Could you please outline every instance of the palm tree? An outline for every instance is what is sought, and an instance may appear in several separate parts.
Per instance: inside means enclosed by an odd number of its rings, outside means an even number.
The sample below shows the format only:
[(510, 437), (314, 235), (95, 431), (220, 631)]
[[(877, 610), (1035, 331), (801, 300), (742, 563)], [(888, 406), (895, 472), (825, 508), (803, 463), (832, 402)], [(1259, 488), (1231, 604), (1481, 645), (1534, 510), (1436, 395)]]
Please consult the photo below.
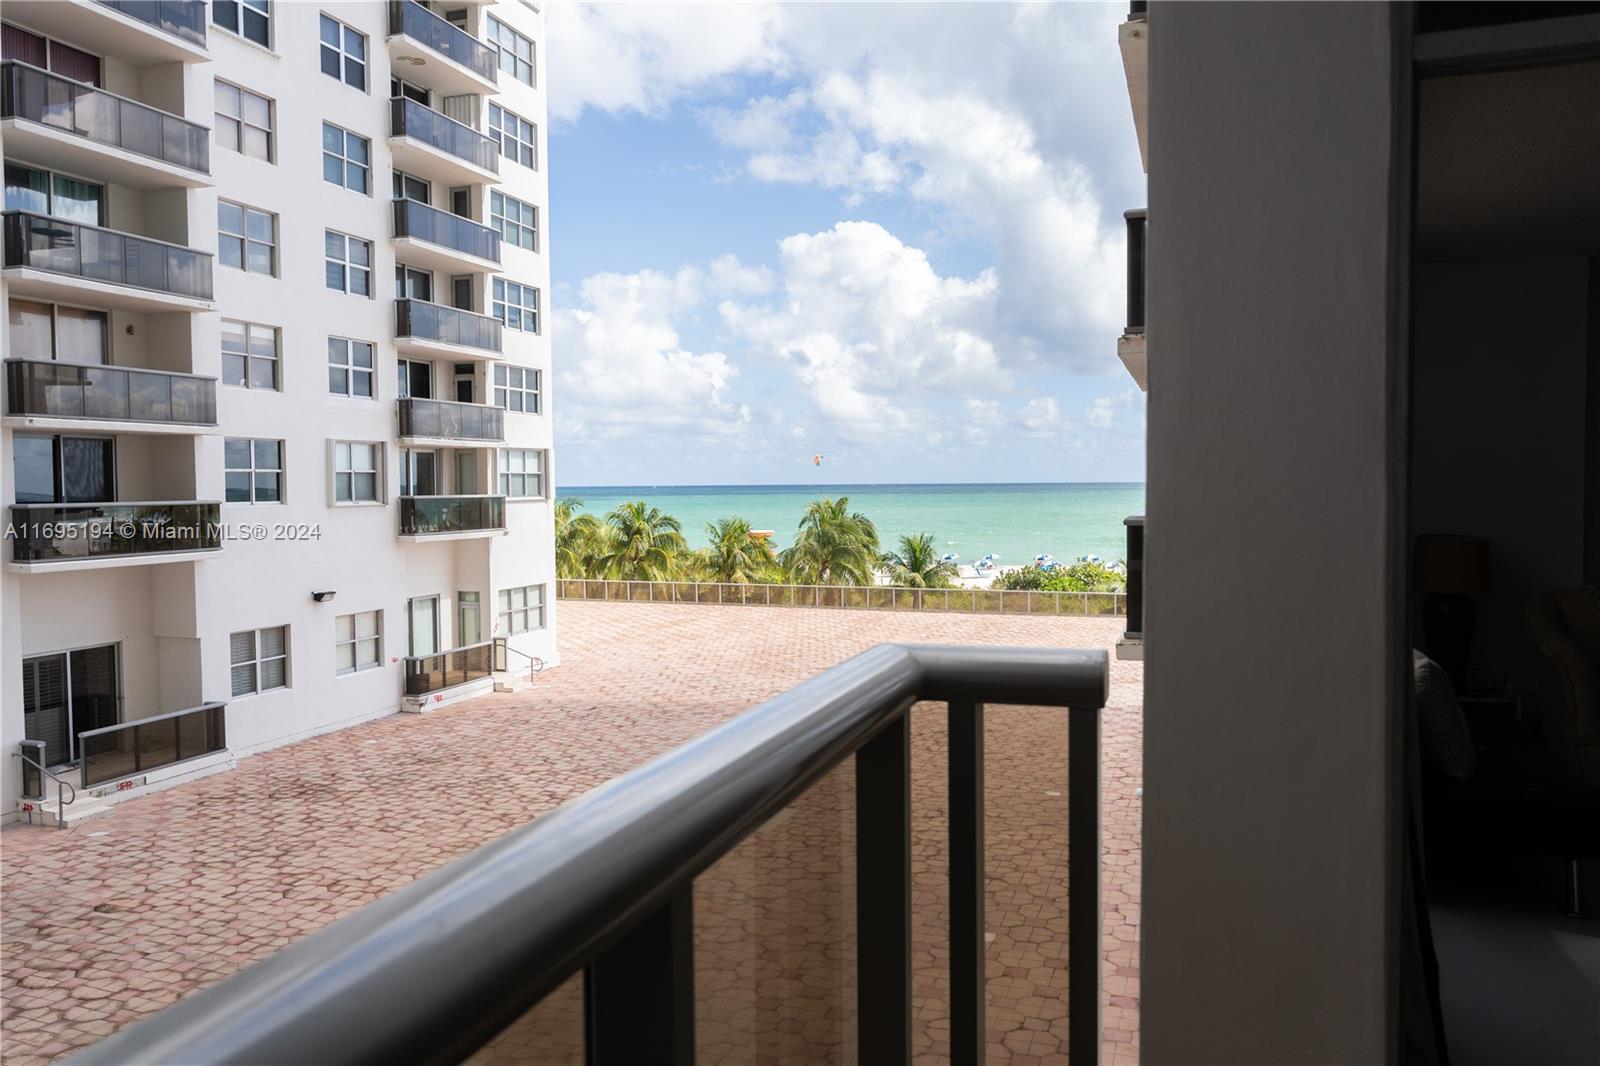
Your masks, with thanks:
[(879, 560), (879, 542), (875, 526), (862, 513), (849, 511), (847, 496), (836, 499), (819, 499), (808, 505), (800, 523), (794, 544), (781, 554), (783, 567), (798, 584), (870, 584)]
[(777, 567), (777, 557), (772, 547), (764, 537), (757, 537), (752, 534), (749, 522), (739, 517), (732, 517), (710, 523), (705, 527), (711, 544), (704, 554), (704, 563), (713, 581), (735, 583), (752, 583), (769, 576)]
[(937, 552), (933, 535), (925, 533), (900, 537), (899, 551), (884, 554), (882, 561), (890, 570), (891, 584), (912, 588), (948, 588), (952, 586), (951, 578), (958, 572), (954, 564), (942, 560)]
[(557, 500), (555, 507), (555, 551), (557, 576), (563, 578), (599, 577), (598, 560), (607, 551), (607, 542), (611, 531), (593, 514), (579, 511), (585, 501), (577, 498), (566, 497)]
[(635, 580), (670, 580), (677, 572), (680, 557), (687, 549), (679, 521), (642, 501), (622, 503), (605, 517), (611, 540), (598, 561), (599, 570), (607, 576)]

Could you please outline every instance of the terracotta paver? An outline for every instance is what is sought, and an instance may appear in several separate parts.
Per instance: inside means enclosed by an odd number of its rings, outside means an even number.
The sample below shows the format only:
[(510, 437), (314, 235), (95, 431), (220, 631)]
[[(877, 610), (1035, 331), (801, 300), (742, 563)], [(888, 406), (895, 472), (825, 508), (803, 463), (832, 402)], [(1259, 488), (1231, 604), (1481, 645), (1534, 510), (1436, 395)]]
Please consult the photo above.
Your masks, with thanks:
[[(1111, 647), (1121, 619), (953, 615), (562, 601), (562, 667), (540, 676), (532, 690), (463, 702), (423, 716), (394, 716), (242, 760), (237, 770), (125, 803), (68, 831), (12, 825), (0, 835), (0, 1060), (35, 1064), (65, 1055), (224, 976), (860, 650), (886, 640)], [(697, 1042), (702, 1063), (852, 1062), (854, 1028), (853, 769), (847, 761), (782, 815), (706, 872), (696, 884)], [(988, 996), (989, 1062), (1021, 1065), (1066, 1063), (1065, 942), (1065, 724), (1058, 710), (995, 707), (987, 720)], [(1113, 698), (1103, 727), (1103, 1052), (1105, 1064), (1137, 1063), (1141, 664), (1113, 662)], [(943, 707), (925, 704), (913, 710), (914, 1031), (919, 1063), (947, 1063)], [(574, 980), (475, 1058), (492, 1063), (573, 1061), (581, 1007)]]

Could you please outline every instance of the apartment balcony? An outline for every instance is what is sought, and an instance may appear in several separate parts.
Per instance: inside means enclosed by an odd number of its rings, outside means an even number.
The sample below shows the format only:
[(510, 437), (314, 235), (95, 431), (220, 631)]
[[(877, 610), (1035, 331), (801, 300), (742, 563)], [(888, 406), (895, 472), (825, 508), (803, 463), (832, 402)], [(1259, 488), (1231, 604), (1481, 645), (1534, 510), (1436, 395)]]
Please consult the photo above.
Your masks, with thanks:
[(494, 406), (421, 398), (402, 398), (397, 401), (399, 421), (399, 441), (403, 446), (424, 445), (498, 444), (504, 441), (504, 409)]
[(492, 640), (469, 646), (452, 649), (432, 655), (408, 657), (403, 660), (405, 695), (411, 697), (426, 696), (476, 682), (489, 680), (499, 667), (503, 669), (503, 655), (498, 654), (499, 641)]
[(1147, 212), (1144, 208), (1125, 212), (1127, 235), (1126, 323), (1123, 334), (1118, 338), (1118, 355), (1130, 374), (1142, 390), (1148, 391), (1145, 327), (1146, 301), (1146, 250)]
[(498, 57), (495, 50), (412, 0), (390, 0), (388, 8), (388, 34), (386, 41), (395, 72), (413, 83), (448, 96), (467, 94), (492, 94), (498, 91)]
[(1126, 580), (1126, 627), (1123, 635), (1116, 645), (1116, 658), (1126, 660), (1143, 660), (1143, 595), (1145, 548), (1145, 516), (1139, 515), (1125, 518), (1127, 571)]
[(199, 0), (13, 0), (5, 0), (6, 19), (104, 56), (114, 57), (137, 66), (168, 62), (189, 63), (209, 62), (211, 58), (207, 49), (207, 4)]
[(1130, 7), (1128, 19), (1119, 26), (1118, 42), (1123, 62), (1131, 109), (1143, 167), (1148, 172), (1147, 138), (1149, 26), (1147, 4), (1144, 0), (1133, 0)]
[[(1101, 828), (1102, 714), (1110, 686), (1105, 652), (1064, 648), (881, 644), (802, 682), (642, 766), (603, 782), (407, 887), (80, 1053), (80, 1062), (385, 1061), (398, 1057), (445, 1062), (535, 1056), (593, 1063), (693, 1063), (696, 1047), (745, 1046), (759, 1033), (794, 1062), (910, 1063), (915, 1046), (944, 1045), (951, 1063), (983, 1063), (990, 1039), (1084, 1065), (1114, 1059), (1101, 1049), (1102, 969), (1115, 995), (1138, 995), (1102, 951), (1102, 872), (1115, 896), (1133, 892), (1114, 825)], [(1036, 1002), (986, 1012), (986, 958), (1052, 943), (1054, 950), (1003, 980)], [(460, 649), (407, 663), (407, 684), (425, 690), (490, 666), (489, 650)], [(1015, 879), (1019, 849), (1040, 881), (1031, 893), (985, 894), (986, 878)], [(931, 926), (949, 946), (929, 960), (916, 938)], [(1019, 736), (1035, 741), (1020, 755), (1050, 776), (1018, 778)], [(598, 730), (592, 714), (576, 716), (575, 730)], [(1022, 826), (1011, 792), (1027, 788)], [(1113, 744), (1120, 718), (1110, 715), (1105, 730)], [(934, 1008), (920, 989), (942, 987)], [(1036, 718), (1049, 732), (1020, 734)], [(986, 768), (1005, 780), (985, 788)], [(1137, 935), (1136, 917), (1116, 937)]]
[(502, 325), (497, 319), (444, 305), (409, 299), (396, 300), (396, 346), (400, 353), (427, 358), (448, 358), (456, 360), (498, 360), (502, 351)]
[(160, 770), (226, 750), (226, 703), (212, 702), (187, 709), (124, 722), (78, 734), (81, 788), (87, 789)]
[(204, 434), (217, 432), (216, 379), (208, 377), (137, 368), (13, 359), (5, 361), (6, 405), (4, 425), (19, 429), (114, 433)]
[(213, 311), (212, 254), (158, 240), (22, 211), (4, 211), (4, 275), (10, 294), (54, 302), (80, 303), (139, 311)]
[(395, 97), (390, 100), (390, 146), (395, 167), (422, 178), (452, 187), (498, 180), (500, 149), (492, 140), (469, 125), (459, 122), (406, 97)]
[(0, 129), (4, 132), (7, 156), (70, 173), (83, 173), (137, 188), (196, 187), (211, 185), (209, 170), (210, 129), (158, 109), (20, 62), (10, 61), (0, 65)]
[(498, 270), (501, 260), (500, 233), (468, 219), (410, 199), (397, 199), (392, 202), (393, 234), (395, 252), (398, 262), (448, 274), (457, 274)]
[(45, 572), (191, 561), (211, 556), (223, 548), (219, 502), (169, 501), (165, 502), (120, 502), (13, 504), (10, 511), (12, 558), (7, 569), (26, 572)]
[(478, 538), (505, 535), (505, 497), (494, 495), (463, 495), (459, 496), (400, 496), (399, 537), (404, 540), (421, 541), (425, 540)]

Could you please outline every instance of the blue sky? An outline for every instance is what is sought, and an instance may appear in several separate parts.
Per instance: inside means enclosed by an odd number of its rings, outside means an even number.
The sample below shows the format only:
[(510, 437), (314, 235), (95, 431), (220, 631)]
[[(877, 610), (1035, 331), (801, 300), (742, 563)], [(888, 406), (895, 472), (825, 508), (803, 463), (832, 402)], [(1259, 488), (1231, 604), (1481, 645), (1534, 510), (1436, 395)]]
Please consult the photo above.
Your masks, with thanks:
[(1144, 480), (1144, 401), (1114, 355), (1123, 299), (1123, 209), (1144, 204), (1143, 183), (1115, 38), (1125, 5), (555, 5), (549, 10), (551, 310), (558, 468), (563, 485)]

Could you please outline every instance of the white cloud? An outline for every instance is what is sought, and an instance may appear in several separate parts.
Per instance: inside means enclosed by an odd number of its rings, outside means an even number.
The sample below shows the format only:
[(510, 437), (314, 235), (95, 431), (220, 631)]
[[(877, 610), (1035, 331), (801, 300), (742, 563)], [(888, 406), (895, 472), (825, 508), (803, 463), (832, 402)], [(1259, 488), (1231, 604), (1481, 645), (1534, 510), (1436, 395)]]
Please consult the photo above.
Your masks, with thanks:
[(874, 222), (843, 222), (821, 233), (792, 235), (780, 242), (781, 290), (768, 302), (723, 301), (720, 312), (731, 332), (787, 367), (820, 414), (853, 440), (872, 440), (926, 422), (920, 411), (928, 395), (950, 389), (999, 390), (1010, 383), (993, 341), (996, 282), (991, 271), (972, 279), (939, 276), (920, 249), (910, 248)]
[(1048, 436), (1065, 427), (1058, 401), (1052, 397), (1043, 397), (1030, 400), (1019, 410), (1016, 420), (1018, 425), (1031, 436)]
[(1099, 397), (1094, 400), (1087, 413), (1087, 420), (1089, 425), (1096, 428), (1110, 428), (1114, 421), (1114, 411), (1111, 399), (1107, 397)]
[(750, 422), (749, 408), (730, 399), (729, 388), (739, 372), (727, 355), (721, 351), (693, 352), (681, 346), (676, 322), (705, 301), (706, 282), (701, 272), (687, 267), (672, 275), (647, 270), (632, 274), (599, 273), (583, 281), (576, 307), (555, 311), (553, 320), (564, 429), (581, 438), (603, 438), (644, 429), (688, 429), (706, 437), (733, 432)]

